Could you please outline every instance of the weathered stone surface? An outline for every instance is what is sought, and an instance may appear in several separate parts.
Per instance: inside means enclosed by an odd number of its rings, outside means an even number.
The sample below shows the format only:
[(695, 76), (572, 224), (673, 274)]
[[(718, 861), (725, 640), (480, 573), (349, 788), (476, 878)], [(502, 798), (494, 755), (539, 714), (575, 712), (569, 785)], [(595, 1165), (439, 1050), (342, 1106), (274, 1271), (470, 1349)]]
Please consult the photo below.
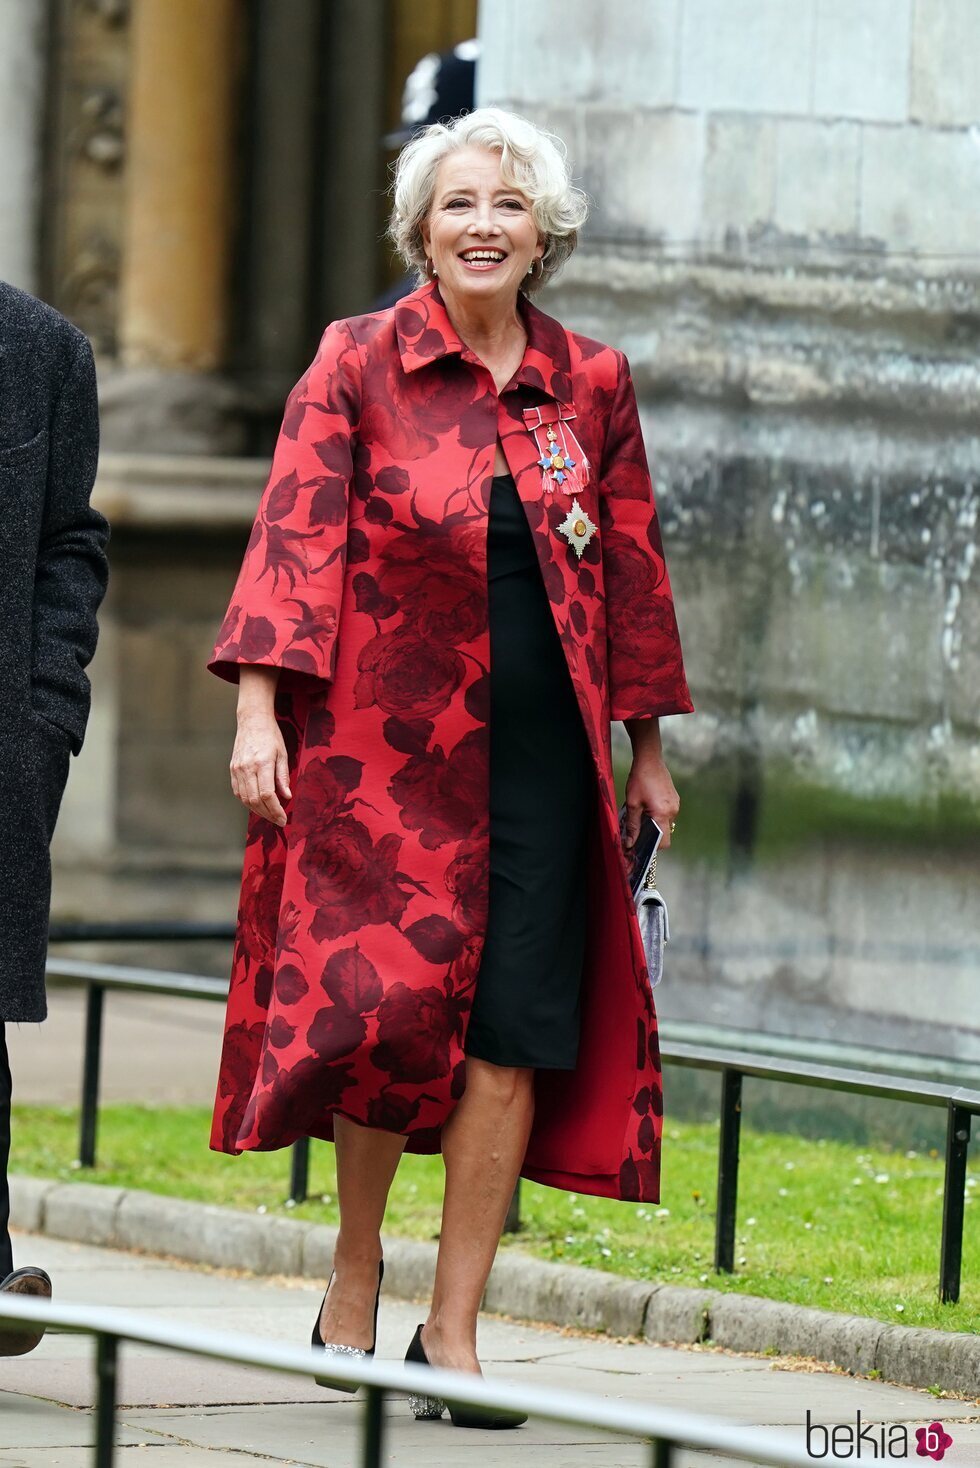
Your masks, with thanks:
[(937, 1386), (949, 1391), (958, 1391), (976, 1395), (980, 1381), (980, 1336), (897, 1326), (884, 1326), (878, 1338), (874, 1365), (881, 1373), (883, 1379), (926, 1388)]
[(825, 116), (896, 122), (904, 122), (909, 114), (909, 57), (913, 0), (816, 0), (812, 49), (813, 77), (813, 111)]
[(850, 1371), (865, 1373), (875, 1366), (876, 1345), (885, 1326), (872, 1320), (730, 1293), (717, 1295), (710, 1306), (709, 1335), (714, 1344), (738, 1351), (767, 1351), (774, 1348), (781, 1354), (809, 1356), (836, 1364)]
[(263, 1274), (302, 1274), (303, 1238), (311, 1226), (307, 1223), (197, 1204), (134, 1191), (124, 1195), (117, 1213), (115, 1242), (118, 1247), (140, 1249), (230, 1268), (244, 1269)]
[(947, 258), (962, 254), (965, 263), (975, 256), (977, 223), (976, 210), (963, 204), (980, 198), (980, 153), (969, 130), (932, 130), (911, 125), (903, 128), (869, 126), (864, 130), (862, 176), (862, 230), (865, 235), (879, 239), (895, 251), (934, 252)]
[(790, 8), (778, 0), (728, 0), (721, 6), (714, 0), (684, 0), (681, 23), (680, 76), (677, 100), (681, 107), (711, 111), (732, 110), (797, 114), (809, 112), (813, 63), (810, 48), (814, 0), (799, 0)]
[(977, 124), (980, 107), (980, 49), (977, 45), (977, 14), (974, 0), (943, 0), (943, 4), (915, 5), (912, 36), (910, 116), (914, 121), (941, 127), (957, 126), (969, 128)]
[(709, 1335), (709, 1316), (715, 1300), (722, 1298), (717, 1292), (680, 1286), (662, 1285), (655, 1290), (649, 1301), (645, 1318), (643, 1334), (648, 1341), (694, 1343), (704, 1340)]
[(776, 127), (776, 145), (775, 190), (769, 215), (778, 229), (798, 238), (857, 237), (859, 225), (860, 128), (852, 122), (836, 120), (780, 119)]
[(700, 214), (701, 228), (707, 239), (720, 245), (735, 235), (744, 235), (769, 219), (772, 211), (776, 185), (776, 145), (778, 122), (770, 116), (755, 116), (743, 113), (726, 112), (709, 114), (706, 123)]
[(385, 1268), (384, 1287), (400, 1298), (409, 1299), (427, 1299), (431, 1294), (435, 1275), (436, 1251), (435, 1246), (423, 1242), (404, 1239), (386, 1239), (384, 1245)]
[(338, 1230), (334, 1227), (326, 1225), (313, 1225), (305, 1232), (302, 1243), (301, 1272), (306, 1277), (318, 1280), (322, 1279), (325, 1287), (330, 1274)]
[(48, 1179), (11, 1175), (9, 1181), (11, 1219), (12, 1225), (23, 1232), (45, 1232), (45, 1199), (60, 1185)]
[[(639, 0), (626, 0), (617, 11), (622, 26), (609, 24), (609, 16), (589, 0), (565, 0), (561, 8), (560, 35), (575, 41), (560, 47), (560, 95), (565, 100), (585, 104), (608, 96), (611, 77), (623, 106), (662, 106), (674, 102), (679, 23), (682, 0), (659, 0), (655, 6)], [(477, 105), (505, 105), (535, 89), (541, 56), (555, 57), (556, 33), (554, 12), (547, 6), (517, 6), (506, 3), (485, 6), (480, 13), (481, 58), (477, 73)]]
[(120, 1207), (126, 1195), (124, 1190), (83, 1183), (66, 1183), (54, 1188), (44, 1196), (44, 1231), (55, 1237), (114, 1247), (120, 1246), (117, 1225)]
[(600, 205), (591, 228), (592, 237), (652, 239), (665, 243), (690, 239), (698, 230), (700, 186), (698, 176), (703, 144), (704, 122), (700, 116), (678, 112), (636, 111), (625, 116), (609, 107), (590, 107), (583, 118), (584, 142), (581, 184)]
[(636, 1335), (642, 1332), (645, 1309), (655, 1286), (615, 1278), (595, 1271), (560, 1265), (548, 1265), (544, 1271), (538, 1261), (503, 1250), (496, 1258), (484, 1297), (483, 1308), (489, 1311), (540, 1321), (603, 1330), (619, 1335)]

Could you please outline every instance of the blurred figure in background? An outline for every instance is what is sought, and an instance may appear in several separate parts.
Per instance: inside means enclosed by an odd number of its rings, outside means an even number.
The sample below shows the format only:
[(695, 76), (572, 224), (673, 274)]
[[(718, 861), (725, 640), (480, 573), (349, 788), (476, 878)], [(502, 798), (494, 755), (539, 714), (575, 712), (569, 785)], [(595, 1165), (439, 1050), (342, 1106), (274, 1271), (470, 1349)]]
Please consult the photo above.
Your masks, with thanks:
[[(80, 751), (89, 712), (90, 690), (85, 668), (96, 649), (96, 614), (107, 587), (107, 522), (89, 503), (97, 467), (99, 427), (95, 370), (89, 340), (63, 316), (34, 298), (0, 281), (0, 497), (7, 513), (0, 519), (0, 677), (4, 694), (0, 727), (0, 775), (5, 795), (0, 848), (0, 1201), (0, 1292), (49, 1297), (52, 1283), (44, 1271), (30, 1266), (14, 1271), (8, 1226), (10, 1209), (7, 1169), (10, 1149), (11, 1079), (4, 1024), (46, 1019), (45, 970), (51, 879), (49, 848), (67, 778), (71, 754)], [(0, 1328), (0, 1355), (23, 1354), (36, 1346), (43, 1332)]]
[[(448, 123), (474, 107), (479, 42), (475, 39), (462, 42), (444, 53), (431, 52), (421, 58), (407, 78), (403, 89), (401, 126), (382, 139), (385, 149), (400, 149), (431, 124), (437, 122)], [(378, 296), (368, 309), (372, 311), (386, 309), (416, 288), (415, 276), (407, 272)]]

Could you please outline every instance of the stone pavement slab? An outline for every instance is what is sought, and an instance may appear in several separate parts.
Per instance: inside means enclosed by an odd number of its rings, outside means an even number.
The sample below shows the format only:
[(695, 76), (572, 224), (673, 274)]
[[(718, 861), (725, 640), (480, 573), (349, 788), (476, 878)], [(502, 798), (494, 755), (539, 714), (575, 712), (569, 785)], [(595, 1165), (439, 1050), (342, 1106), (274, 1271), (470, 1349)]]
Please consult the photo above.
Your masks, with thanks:
[[(213, 1100), (224, 1020), (224, 1007), (221, 1003), (141, 994), (110, 993), (105, 1001), (100, 1097), (103, 1104), (124, 1101), (146, 1104), (211, 1106)], [(8, 1024), (7, 1031), (15, 1101), (26, 1104), (79, 1104), (84, 1033), (85, 989), (52, 985), (48, 989), (49, 1015), (44, 1025)]]
[[(908, 1461), (916, 1461), (914, 1427), (939, 1419), (955, 1439), (946, 1459), (951, 1468), (980, 1463), (980, 1401), (936, 1401), (927, 1393), (823, 1370), (779, 1369), (787, 1364), (703, 1347), (677, 1348), (608, 1339), (484, 1316), (480, 1325), (480, 1351), (488, 1375), (617, 1400), (703, 1412), (775, 1431), (798, 1429), (803, 1448), (805, 1412), (822, 1424), (870, 1423), (904, 1423), (910, 1439)], [(260, 1464), (295, 1464), (310, 1468), (345, 1468), (358, 1462), (361, 1401), (285, 1376), (128, 1345), (121, 1354), (118, 1468), (248, 1468)], [(17, 1262), (35, 1262), (51, 1272), (58, 1300), (122, 1305), (160, 1317), (294, 1342), (306, 1341), (323, 1287), (306, 1281), (252, 1278), (42, 1237), (16, 1237)], [(0, 1468), (88, 1468), (92, 1435), (92, 1344), (79, 1336), (50, 1333), (33, 1354), (0, 1360)], [(483, 1468), (520, 1464), (522, 1468), (629, 1468), (650, 1463), (649, 1447), (593, 1431), (532, 1422), (515, 1433), (457, 1431), (447, 1422), (415, 1423), (405, 1401), (395, 1399), (387, 1407), (388, 1460), (402, 1468), (437, 1468), (458, 1463)], [(378, 1357), (400, 1360), (425, 1307), (382, 1296)], [(680, 1453), (676, 1468), (736, 1463), (723, 1455)]]

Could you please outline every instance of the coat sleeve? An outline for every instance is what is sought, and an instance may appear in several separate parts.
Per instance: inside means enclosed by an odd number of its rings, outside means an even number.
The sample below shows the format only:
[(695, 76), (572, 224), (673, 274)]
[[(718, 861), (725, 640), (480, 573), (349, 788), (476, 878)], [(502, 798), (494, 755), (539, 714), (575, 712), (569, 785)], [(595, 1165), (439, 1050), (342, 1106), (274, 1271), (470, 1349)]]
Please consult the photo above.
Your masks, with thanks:
[(313, 363), (289, 394), (267, 484), (263, 492), (234, 592), (208, 665), (216, 675), (237, 683), (241, 663), (280, 667), (280, 686), (333, 677), (345, 566), (349, 552), (347, 527), (353, 438), (360, 412), (360, 372), (357, 348), (346, 324), (336, 321), (326, 328)]
[(105, 518), (89, 504), (99, 453), (99, 418), (95, 368), (90, 344), (84, 334), (74, 331), (71, 354), (52, 412), (47, 482), (33, 593), (32, 701), (40, 715), (66, 732), (76, 755), (81, 747), (88, 718), (91, 693), (86, 668), (95, 651), (98, 632), (96, 616), (107, 586), (108, 566), (105, 550), (109, 532)]
[(620, 353), (618, 374), (604, 446), (599, 489), (600, 524), (606, 611), (607, 661), (611, 720), (618, 720), (691, 712), (694, 708), (686, 680), (679, 635), (653, 491), (630, 370), (626, 357)]

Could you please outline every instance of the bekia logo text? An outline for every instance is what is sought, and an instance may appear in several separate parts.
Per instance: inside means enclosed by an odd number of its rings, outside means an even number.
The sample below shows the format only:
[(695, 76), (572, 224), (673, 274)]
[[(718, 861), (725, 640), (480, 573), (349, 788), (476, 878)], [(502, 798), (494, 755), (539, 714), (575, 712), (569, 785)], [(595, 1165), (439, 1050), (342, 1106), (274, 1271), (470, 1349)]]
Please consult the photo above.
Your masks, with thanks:
[[(806, 1445), (808, 1456), (818, 1460), (907, 1459), (909, 1452), (908, 1431), (903, 1424), (862, 1425), (860, 1409), (856, 1414), (855, 1426), (839, 1423), (828, 1426), (813, 1420), (811, 1412), (806, 1410)], [(915, 1430), (915, 1456), (940, 1461), (952, 1444), (952, 1438), (938, 1421)]]

